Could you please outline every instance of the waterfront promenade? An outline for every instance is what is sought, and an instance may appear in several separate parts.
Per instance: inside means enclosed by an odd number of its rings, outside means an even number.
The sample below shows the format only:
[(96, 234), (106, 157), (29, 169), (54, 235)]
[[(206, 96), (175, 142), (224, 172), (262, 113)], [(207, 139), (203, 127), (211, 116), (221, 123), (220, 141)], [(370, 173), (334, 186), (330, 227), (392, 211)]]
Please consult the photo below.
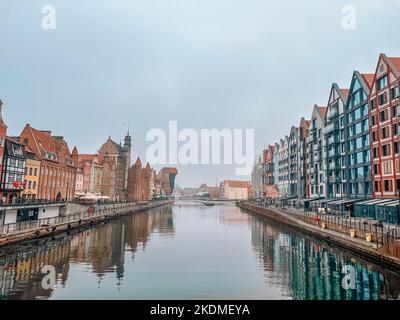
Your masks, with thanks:
[(74, 213), (68, 215), (29, 221), (19, 222), (1, 226), (0, 233), (0, 246), (17, 243), (22, 241), (51, 236), (74, 229), (88, 227), (127, 215), (150, 209), (156, 207), (170, 204), (172, 200), (159, 200), (145, 203), (123, 202), (119, 203), (105, 204), (94, 206), (79, 206)]
[(331, 215), (321, 215), (316, 218), (315, 214), (311, 212), (305, 212), (294, 209), (286, 209), (270, 206), (262, 206), (247, 202), (239, 202), (238, 206), (243, 209), (262, 215), (300, 230), (304, 233), (359, 255), (368, 260), (382, 265), (396, 272), (400, 272), (400, 253), (399, 228), (394, 226), (393, 227), (385, 226), (378, 228), (378, 224), (365, 221), (361, 219), (349, 218), (342, 218)]

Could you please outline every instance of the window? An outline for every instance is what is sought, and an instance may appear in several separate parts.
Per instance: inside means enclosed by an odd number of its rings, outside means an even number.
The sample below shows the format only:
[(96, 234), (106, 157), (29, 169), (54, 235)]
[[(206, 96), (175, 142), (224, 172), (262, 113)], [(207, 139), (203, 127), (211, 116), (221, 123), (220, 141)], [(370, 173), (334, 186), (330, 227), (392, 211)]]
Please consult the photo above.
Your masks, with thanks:
[(372, 141), (375, 142), (377, 141), (377, 136), (376, 131), (373, 131), (372, 134)]
[(385, 126), (387, 127), (383, 127), (381, 130), (381, 135), (382, 139), (385, 139), (390, 137), (389, 130), (389, 126)]
[(358, 134), (361, 133), (362, 129), (362, 125), (360, 121), (359, 123), (357, 123), (354, 127), (354, 134)]
[(364, 151), (364, 160), (365, 162), (369, 162), (370, 160), (370, 152), (368, 151)]
[(383, 169), (383, 174), (391, 174), (392, 172), (392, 162), (390, 161), (386, 161), (382, 163)]
[(384, 190), (385, 192), (389, 192), (393, 191), (393, 189), (392, 180), (386, 180), (382, 181), (384, 182)]
[(400, 153), (400, 146), (399, 142), (395, 142), (394, 145), (394, 149), (396, 154)]
[(399, 94), (399, 87), (397, 86), (392, 88), (391, 89), (391, 98), (392, 100), (397, 98)]
[(361, 116), (361, 108), (358, 108), (354, 110), (353, 113), (354, 113), (353, 115), (353, 119), (356, 120), (360, 118)]
[(371, 118), (371, 125), (374, 125), (372, 126), (376, 125), (375, 116), (376, 115), (372, 115)]
[(390, 155), (390, 145), (388, 144), (386, 144), (382, 146), (382, 156), (386, 156)]
[(371, 99), (370, 102), (371, 110), (374, 110), (376, 106), (375, 101), (375, 99)]
[(358, 149), (363, 147), (363, 137), (357, 137), (359, 138), (355, 139), (355, 148)]
[(378, 148), (376, 147), (374, 148), (373, 149), (373, 158), (378, 158)]
[(384, 122), (384, 121), (388, 120), (388, 111), (386, 110), (384, 110), (380, 112), (380, 122)]
[(378, 91), (384, 88), (388, 85), (388, 79), (387, 75), (386, 75), (382, 77), (377, 80), (377, 87)]
[(383, 93), (378, 96), (379, 104), (381, 106), (387, 103), (387, 92), (385, 92)]
[(375, 192), (380, 192), (380, 185), (378, 181), (374, 181), (374, 188)]
[(378, 164), (374, 164), (373, 167), (373, 173), (374, 175), (378, 175), (379, 173), (379, 168)]

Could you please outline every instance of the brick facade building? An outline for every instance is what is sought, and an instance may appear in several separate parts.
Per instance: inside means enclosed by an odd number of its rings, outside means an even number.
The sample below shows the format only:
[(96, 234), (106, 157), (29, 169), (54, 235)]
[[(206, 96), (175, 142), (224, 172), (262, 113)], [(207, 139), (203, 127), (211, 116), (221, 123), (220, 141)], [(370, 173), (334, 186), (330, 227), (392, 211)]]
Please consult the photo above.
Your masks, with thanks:
[(61, 136), (53, 136), (50, 131), (38, 130), (27, 124), (24, 128), (20, 135), (20, 142), (29, 147), (32, 151), (37, 159), (41, 161), (41, 168), (40, 172), (38, 193), (37, 197), (41, 199), (54, 200), (59, 201), (73, 199), (75, 191), (76, 175), (77, 169), (71, 156), (70, 151), (66, 142)]

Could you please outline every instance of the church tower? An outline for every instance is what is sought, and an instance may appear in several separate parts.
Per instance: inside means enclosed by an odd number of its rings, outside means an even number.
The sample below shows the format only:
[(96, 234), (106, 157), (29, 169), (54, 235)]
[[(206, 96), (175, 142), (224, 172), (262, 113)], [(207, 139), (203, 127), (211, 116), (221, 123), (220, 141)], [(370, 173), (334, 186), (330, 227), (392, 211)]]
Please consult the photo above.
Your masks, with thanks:
[(128, 175), (129, 168), (131, 167), (131, 161), (132, 143), (132, 139), (129, 130), (128, 131), (124, 139), (124, 144), (125, 162), (126, 169), (125, 180), (125, 190), (127, 189)]

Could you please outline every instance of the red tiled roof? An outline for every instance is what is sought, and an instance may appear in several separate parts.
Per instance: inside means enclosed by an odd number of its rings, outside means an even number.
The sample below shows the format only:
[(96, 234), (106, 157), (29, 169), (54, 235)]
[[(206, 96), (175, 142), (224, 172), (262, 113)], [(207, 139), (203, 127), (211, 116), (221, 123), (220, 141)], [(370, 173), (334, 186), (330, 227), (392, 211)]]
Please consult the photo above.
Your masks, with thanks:
[(326, 115), (327, 111), (327, 107), (322, 106), (318, 106), (319, 110), (319, 113), (320, 111), (322, 117), (324, 118)]
[(176, 175), (178, 172), (177, 168), (173, 167), (165, 167), (161, 169), (161, 171), (166, 173), (173, 174), (175, 173)]
[(400, 57), (388, 57), (388, 59), (397, 70), (399, 73), (400, 71)]
[(237, 188), (248, 188), (250, 187), (250, 183), (249, 181), (231, 180), (226, 180), (225, 179), (224, 184), (230, 186), (228, 187)]
[(349, 94), (349, 89), (341, 89), (343, 88), (339, 89), (343, 92), (342, 93), (346, 99), (347, 99), (347, 98)]
[(80, 160), (83, 161), (93, 161), (93, 159), (98, 155), (96, 154), (80, 154), (78, 155)]
[(44, 131), (38, 130), (32, 127), (30, 127), (30, 129), (34, 138), (40, 149), (45, 149), (43, 150), (52, 153), (57, 153), (57, 143), (55, 139), (51, 136), (51, 131)]
[(366, 83), (369, 87), (370, 88), (372, 87), (374, 76), (374, 74), (361, 74), (361, 75), (365, 81)]

